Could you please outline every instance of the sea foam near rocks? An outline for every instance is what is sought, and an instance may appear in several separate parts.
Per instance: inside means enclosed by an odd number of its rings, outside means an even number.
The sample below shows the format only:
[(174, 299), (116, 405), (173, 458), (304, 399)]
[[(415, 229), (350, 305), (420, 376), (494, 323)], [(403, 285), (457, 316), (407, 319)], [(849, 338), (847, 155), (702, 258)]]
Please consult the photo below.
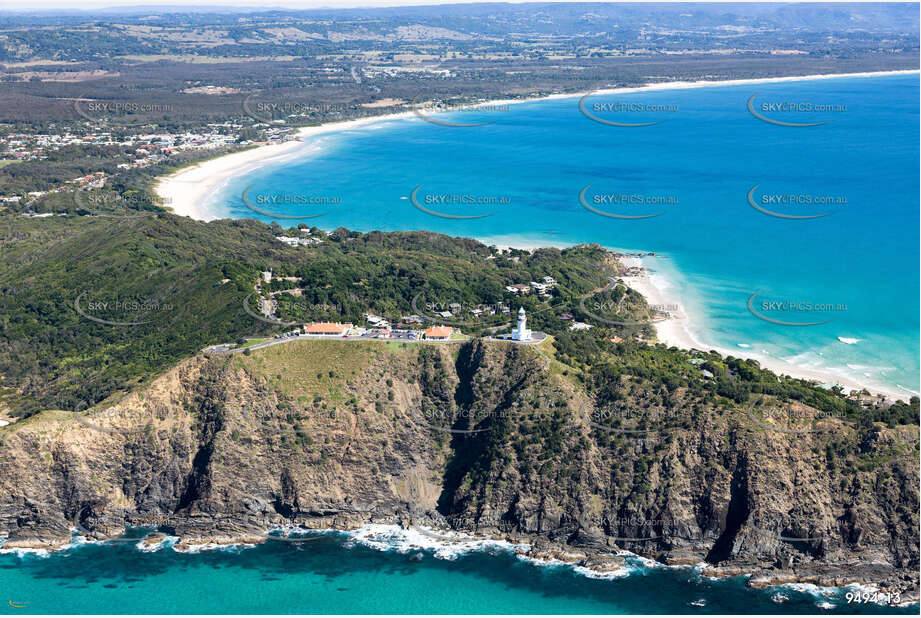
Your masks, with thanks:
[(426, 527), (410, 528), (403, 528), (397, 525), (369, 524), (353, 531), (347, 532), (351, 544), (357, 544), (381, 551), (395, 551), (404, 555), (412, 551), (427, 550), (432, 551), (436, 559), (455, 560), (462, 555), (478, 551), (492, 551), (496, 550), (513, 551), (517, 549), (528, 550), (528, 545), (488, 539), (482, 539), (451, 531), (437, 531)]

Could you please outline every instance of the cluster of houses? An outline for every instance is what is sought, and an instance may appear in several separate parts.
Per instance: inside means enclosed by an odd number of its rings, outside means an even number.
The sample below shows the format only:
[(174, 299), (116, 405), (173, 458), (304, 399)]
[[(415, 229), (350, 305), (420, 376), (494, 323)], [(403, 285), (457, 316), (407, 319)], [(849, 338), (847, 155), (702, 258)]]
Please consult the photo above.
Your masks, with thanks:
[[(399, 323), (394, 328), (387, 318), (368, 313), (365, 317), (366, 326), (357, 326), (349, 322), (315, 322), (304, 324), (302, 328), (276, 335), (275, 338), (306, 337), (352, 337), (386, 339), (443, 341), (450, 339), (455, 330), (447, 326), (432, 326), (428, 328), (411, 328), (413, 324), (424, 324), (425, 320), (418, 315), (402, 316)], [(260, 296), (260, 312), (267, 317), (274, 317), (278, 306), (277, 302), (270, 294), (268, 298)], [(271, 270), (260, 272), (260, 281), (257, 288), (263, 283), (269, 283), (277, 279), (297, 280), (297, 277), (276, 277)]]
[(884, 395), (874, 395), (865, 390), (851, 390), (847, 398), (848, 401), (866, 408), (884, 409), (888, 410), (896, 402)]
[[(119, 163), (116, 167), (123, 170), (142, 168), (163, 163), (173, 154), (184, 151), (207, 151), (222, 148), (232, 144), (247, 145), (252, 141), (238, 141), (239, 130), (243, 125), (231, 123), (212, 123), (199, 132), (161, 133), (151, 133), (147, 132), (117, 137), (100, 126), (90, 126), (87, 122), (84, 129), (92, 132), (84, 135), (78, 135), (62, 127), (60, 134), (13, 134), (5, 136), (0, 135), (0, 160), (27, 161), (48, 159), (48, 153), (69, 146), (115, 146), (133, 149), (132, 161)], [(265, 126), (266, 143), (281, 143), (293, 138), (290, 128)], [(37, 198), (47, 194), (63, 191), (68, 187), (58, 187), (50, 191), (32, 192), (25, 196), (0, 196), (0, 202), (17, 202), (26, 197)], [(68, 183), (77, 183), (81, 178)]]
[(100, 171), (94, 173), (88, 174), (66, 182), (62, 185), (49, 190), (28, 192), (25, 196), (16, 195), (10, 196), (0, 196), (0, 203), (17, 203), (23, 200), (24, 198), (29, 199), (29, 203), (43, 196), (56, 193), (73, 190), (74, 187), (89, 189), (94, 188), (102, 188), (105, 184), (107, 178), (104, 172)]
[[(421, 328), (427, 322), (431, 322), (435, 316), (447, 319), (466, 311), (462, 303), (449, 303), (441, 307), (442, 311), (432, 310), (429, 315), (422, 316), (414, 314), (401, 316), (395, 326), (388, 318), (370, 313), (364, 315), (365, 324), (361, 326), (348, 322), (312, 322), (296, 330), (277, 337), (305, 336), (332, 337), (356, 337), (385, 339), (442, 341), (449, 340), (456, 331), (450, 326), (438, 325)], [(546, 336), (542, 333), (534, 333), (527, 328), (525, 311), (522, 306), (517, 313), (517, 327), (510, 333), (500, 338), (522, 342), (541, 340)], [(527, 293), (534, 292), (548, 296), (557, 282), (547, 275), (541, 282), (532, 282), (528, 285), (518, 284), (514, 289)], [(508, 315), (512, 309), (502, 302), (492, 305), (483, 304), (466, 310), (475, 316), (503, 314)], [(263, 299), (262, 313), (272, 317), (278, 305), (271, 298)], [(271, 271), (261, 272), (261, 282), (268, 283), (275, 279)], [(572, 330), (592, 328), (586, 324), (576, 322), (571, 325)], [(294, 237), (275, 237), (280, 241), (300, 241), (305, 239)], [(572, 314), (567, 314), (560, 319), (572, 319)]]
[(71, 184), (86, 188), (102, 188), (105, 184), (106, 180), (105, 173), (101, 171), (98, 171), (69, 181), (65, 184)]
[(374, 337), (390, 339), (394, 338), (414, 340), (448, 340), (454, 332), (453, 328), (446, 326), (434, 326), (424, 329), (412, 328), (411, 325), (416, 324), (420, 325), (426, 323), (423, 317), (416, 315), (401, 316), (399, 323), (394, 328), (386, 318), (372, 314), (366, 314), (365, 319), (369, 326), (361, 334)]
[[(510, 312), (510, 307), (502, 302), (495, 304), (480, 304), (474, 307), (469, 308), (469, 313), (476, 318), (483, 316), (490, 316), (500, 314), (508, 315)], [(440, 317), (446, 319), (455, 317), (464, 313), (464, 305), (457, 303), (450, 303), (441, 307), (442, 311), (435, 309), (430, 312), (430, 315)], [(421, 324), (424, 320), (416, 315), (402, 316), (401, 321), (409, 323), (415, 321)]]
[[(238, 129), (242, 126), (229, 123), (207, 125), (210, 130), (205, 132), (159, 133), (142, 133), (116, 138), (110, 131), (96, 130), (101, 127), (91, 127), (93, 132), (85, 135), (77, 135), (67, 130), (60, 134), (14, 134), (4, 137), (0, 136), (0, 157), (15, 160), (41, 160), (47, 158), (47, 154), (68, 146), (116, 146), (132, 148), (139, 157), (136, 161), (141, 162), (146, 165), (163, 159), (157, 153), (168, 154), (173, 152), (189, 150), (209, 150), (237, 142)], [(272, 135), (269, 139), (281, 139), (281, 135)], [(281, 133), (284, 129), (273, 129), (277, 133)]]
[(210, 133), (197, 133), (189, 132), (174, 134), (170, 133), (146, 134), (132, 137), (126, 142), (118, 144), (124, 146), (135, 147), (134, 154), (138, 157), (129, 163), (121, 163), (117, 167), (121, 169), (141, 168), (159, 164), (167, 160), (170, 154), (185, 151), (193, 151), (212, 150), (224, 147), (237, 142), (237, 138), (233, 133), (225, 134), (213, 128)]
[(544, 276), (541, 282), (532, 281), (528, 284), (513, 284), (505, 287), (506, 291), (518, 295), (523, 295), (534, 292), (542, 296), (551, 296), (551, 291), (556, 285), (556, 281), (551, 276)]
[(18, 161), (40, 160), (47, 158), (47, 152), (56, 151), (65, 146), (80, 145), (117, 145), (118, 142), (113, 141), (110, 133), (101, 133), (83, 136), (78, 136), (67, 131), (62, 134), (11, 134), (5, 137), (0, 136), (0, 157)]

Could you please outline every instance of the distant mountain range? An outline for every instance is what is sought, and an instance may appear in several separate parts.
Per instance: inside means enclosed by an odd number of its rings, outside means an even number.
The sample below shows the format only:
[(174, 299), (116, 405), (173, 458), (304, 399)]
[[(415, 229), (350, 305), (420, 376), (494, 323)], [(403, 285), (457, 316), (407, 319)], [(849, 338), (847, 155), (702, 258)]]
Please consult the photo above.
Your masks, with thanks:
[(299, 10), (282, 7), (215, 5), (180, 6), (158, 5), (111, 7), (95, 9), (0, 10), (5, 19), (15, 24), (26, 25), (50, 19), (85, 21), (88, 16), (98, 19), (117, 16), (120, 20), (138, 18), (149, 24), (157, 15), (167, 21), (177, 15), (208, 14), (214, 23), (236, 22), (240, 14), (277, 19), (280, 15), (304, 19), (366, 19), (371, 16), (438, 21), (466, 19), (480, 31), (506, 31), (509, 24), (527, 25), (536, 32), (563, 34), (585, 34), (613, 28), (630, 29), (646, 27), (657, 29), (683, 29), (699, 32), (703, 29), (736, 28), (767, 30), (788, 29), (805, 32), (841, 31), (900, 32), (919, 33), (919, 7), (917, 3), (868, 3), (520, 3), (482, 3), (417, 6), (369, 7), (338, 9), (326, 8)]

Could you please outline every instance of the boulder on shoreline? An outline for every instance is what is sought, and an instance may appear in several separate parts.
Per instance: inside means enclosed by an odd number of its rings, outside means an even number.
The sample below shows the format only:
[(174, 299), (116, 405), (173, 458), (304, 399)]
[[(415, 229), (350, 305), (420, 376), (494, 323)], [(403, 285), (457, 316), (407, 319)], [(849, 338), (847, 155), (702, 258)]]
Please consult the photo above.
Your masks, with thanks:
[(69, 531), (64, 532), (56, 529), (41, 530), (37, 529), (15, 530), (3, 544), (3, 549), (19, 549), (31, 551), (43, 550), (48, 551), (57, 551), (72, 543), (73, 539)]
[(149, 534), (142, 540), (142, 544), (144, 548), (151, 548), (163, 542), (167, 539), (167, 535), (163, 533), (159, 532), (153, 532)]
[(626, 559), (622, 556), (616, 555), (597, 555), (588, 557), (580, 562), (579, 565), (590, 570), (601, 574), (605, 574), (617, 571), (624, 567), (626, 563)]

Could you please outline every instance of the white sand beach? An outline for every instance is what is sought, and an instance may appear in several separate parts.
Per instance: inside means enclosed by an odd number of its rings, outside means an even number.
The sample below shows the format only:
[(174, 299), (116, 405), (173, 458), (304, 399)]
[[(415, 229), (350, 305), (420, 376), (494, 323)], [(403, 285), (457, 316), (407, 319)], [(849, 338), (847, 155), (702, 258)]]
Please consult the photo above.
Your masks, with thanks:
[(311, 138), (324, 134), (343, 131), (398, 118), (408, 117), (412, 112), (403, 112), (398, 114), (370, 117), (297, 129), (296, 138), (282, 143), (260, 146), (208, 160), (161, 178), (155, 188), (156, 192), (163, 200), (165, 205), (178, 215), (204, 221), (214, 220), (220, 217), (203, 209), (203, 203), (220, 185), (251, 170), (297, 156)]
[[(772, 357), (745, 349), (732, 349), (704, 343), (691, 331), (691, 321), (688, 316), (683, 302), (676, 288), (659, 276), (650, 277), (648, 271), (641, 276), (624, 277), (624, 282), (631, 288), (642, 294), (650, 305), (667, 306), (677, 306), (678, 310), (670, 311), (671, 317), (655, 323), (656, 335), (659, 341), (667, 345), (689, 350), (716, 351), (723, 355), (754, 360), (758, 361), (762, 368), (768, 369), (779, 375), (788, 375), (795, 378), (814, 380), (823, 385), (830, 386), (836, 384), (841, 386), (845, 393), (855, 390), (865, 389), (874, 394), (884, 395), (893, 400), (909, 401), (910, 393), (863, 383), (828, 371), (812, 370)], [(621, 258), (621, 262), (627, 266), (644, 267), (641, 258)]]
[[(685, 89), (703, 87), (762, 84), (771, 83), (790, 82), (853, 77), (879, 77), (887, 75), (912, 74), (918, 74), (919, 70), (895, 70), (889, 71), (809, 75), (768, 78), (756, 78), (732, 80), (707, 80), (660, 82), (637, 87), (629, 87), (594, 91), (598, 94), (623, 93), (658, 90)], [(575, 95), (563, 95), (570, 97)]]

